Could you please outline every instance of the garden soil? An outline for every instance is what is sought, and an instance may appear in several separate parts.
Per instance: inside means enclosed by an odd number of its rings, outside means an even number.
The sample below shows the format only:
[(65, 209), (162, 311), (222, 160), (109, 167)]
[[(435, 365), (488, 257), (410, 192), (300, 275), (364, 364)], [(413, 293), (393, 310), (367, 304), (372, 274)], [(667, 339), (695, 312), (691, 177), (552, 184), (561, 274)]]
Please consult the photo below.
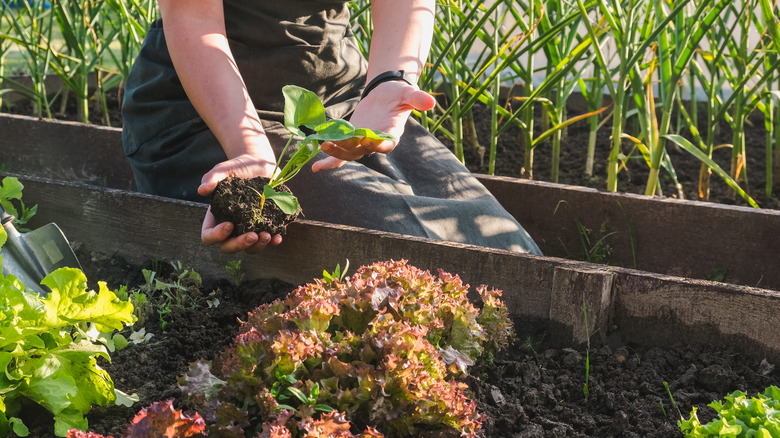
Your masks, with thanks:
[[(770, 385), (777, 385), (780, 377), (774, 365), (759, 357), (751, 357), (718, 345), (691, 345), (684, 342), (664, 348), (651, 348), (622, 343), (616, 338), (602, 345), (582, 345), (557, 348), (541, 323), (517, 320), (517, 341), (490, 363), (473, 368), (467, 383), (479, 410), (484, 414), (485, 437), (682, 437), (677, 425), (681, 415), (687, 418), (695, 405), (703, 423), (716, 416), (707, 404), (739, 389), (754, 395)], [(187, 408), (178, 401), (180, 394), (175, 382), (193, 360), (210, 359), (229, 344), (238, 331), (238, 321), (259, 304), (284, 296), (295, 287), (272, 279), (246, 282), (237, 287), (226, 279), (207, 281), (204, 287), (217, 292), (220, 303), (217, 307), (175, 308), (164, 331), (154, 316), (143, 323), (146, 331), (154, 334), (149, 341), (112, 353), (112, 363), (103, 363), (119, 389), (141, 398), (133, 407), (97, 407), (89, 414), (90, 430), (119, 437), (125, 425), (142, 408), (157, 400), (174, 399), (178, 408)], [(587, 127), (582, 122), (569, 128), (562, 150), (560, 183), (602, 187), (608, 150), (608, 125), (600, 130), (594, 178), (583, 177)], [(80, 249), (79, 256), (90, 281), (107, 281), (111, 289), (142, 284), (141, 266), (132, 266), (120, 260)], [(747, 135), (751, 193), (763, 208), (778, 208), (777, 199), (763, 197), (763, 123), (754, 123)], [(521, 172), (523, 155), (518, 142), (519, 134), (510, 130), (499, 138), (497, 175), (518, 176)], [(686, 198), (696, 199), (699, 164), (682, 151), (669, 148)], [(647, 167), (637, 159), (629, 159), (620, 175), (620, 191), (643, 193)], [(32, 404), (23, 414), (33, 437), (53, 437), (50, 416)], [(535, 153), (534, 179), (549, 179), (549, 144), (541, 144)], [(717, 177), (713, 177), (713, 201), (742, 205)], [(472, 171), (484, 173), (487, 169), (467, 146), (467, 163)], [(664, 179), (664, 194), (678, 197), (667, 173)], [(728, 169), (728, 149), (715, 158)], [(486, 141), (485, 122), (478, 122), (477, 134)], [(484, 109), (477, 108), (477, 120), (484, 119)], [(730, 134), (725, 128), (721, 135), (727, 144)], [(114, 126), (121, 122), (112, 116)]]

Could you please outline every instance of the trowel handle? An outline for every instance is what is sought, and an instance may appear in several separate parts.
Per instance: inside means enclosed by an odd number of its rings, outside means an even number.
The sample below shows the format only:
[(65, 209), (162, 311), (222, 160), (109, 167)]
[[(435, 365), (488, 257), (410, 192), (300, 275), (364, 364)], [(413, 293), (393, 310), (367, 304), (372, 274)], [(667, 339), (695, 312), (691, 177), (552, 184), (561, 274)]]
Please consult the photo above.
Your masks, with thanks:
[(12, 223), (15, 217), (7, 213), (0, 204), (0, 223), (5, 229), (8, 236), (12, 238), (18, 237), (20, 234), (16, 228), (14, 227)]
[(15, 217), (7, 213), (2, 206), (2, 204), (0, 204), (0, 225), (4, 226), (9, 223), (13, 221)]

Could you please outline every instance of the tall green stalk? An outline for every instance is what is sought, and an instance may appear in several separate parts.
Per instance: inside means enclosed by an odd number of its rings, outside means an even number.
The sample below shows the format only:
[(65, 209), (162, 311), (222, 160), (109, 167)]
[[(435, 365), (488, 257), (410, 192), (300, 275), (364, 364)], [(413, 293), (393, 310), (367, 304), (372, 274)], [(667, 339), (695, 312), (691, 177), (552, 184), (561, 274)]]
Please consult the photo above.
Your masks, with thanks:
[[(687, 72), (696, 49), (709, 30), (720, 16), (722, 11), (730, 4), (730, 0), (717, 0), (710, 5), (710, 2), (703, 2), (698, 5), (692, 15), (680, 21), (677, 16), (684, 13), (686, 2), (676, 2), (674, 9), (670, 11), (667, 17), (657, 16), (657, 22), (661, 30), (658, 34), (658, 49), (660, 65), (660, 87), (662, 94), (662, 116), (659, 132), (651, 148), (651, 161), (650, 174), (647, 181), (645, 194), (653, 196), (660, 184), (658, 179), (661, 161), (666, 153), (666, 140), (664, 136), (670, 133), (670, 126), (673, 108), (676, 104), (676, 96), (679, 91), (683, 77)], [(672, 40), (666, 24), (674, 19), (683, 29), (677, 29), (679, 33), (676, 40)], [(656, 13), (663, 11), (665, 6), (661, 0), (656, 0)]]
[[(500, 104), (500, 94), (501, 76), (499, 72), (493, 80), (492, 98), (490, 103), (491, 117), (490, 123), (491, 133), (488, 166), (488, 175), (495, 175), (495, 165), (497, 152), (498, 136), (498, 108)], [(492, 22), (493, 30), (492, 48), (493, 53), (498, 53), (499, 47), (501, 15), (498, 9), (495, 10), (495, 18)]]
[[(767, 101), (764, 110), (766, 135), (765, 144), (765, 192), (766, 196), (772, 196), (774, 184), (779, 172), (775, 172), (776, 156), (780, 151), (780, 118), (778, 114), (778, 105), (774, 102), (780, 96), (769, 93), (767, 97)], [(778, 11), (769, 0), (760, 0), (760, 20), (767, 31), (767, 54), (765, 60), (765, 69), (769, 70), (773, 64), (777, 63), (780, 58), (780, 19), (778, 19)], [(775, 73), (773, 80), (768, 81), (768, 89), (773, 90), (780, 90), (780, 75)]]
[[(546, 69), (550, 72), (582, 39), (577, 30), (581, 21), (580, 16), (570, 24), (559, 31), (555, 39), (550, 39), (543, 47), (543, 51), (546, 56)], [(567, 116), (567, 102), (582, 73), (582, 69), (574, 69), (571, 74), (560, 78), (553, 86), (552, 93), (549, 98), (554, 104), (554, 108), (557, 114), (558, 123), (565, 123)], [(546, 33), (555, 27), (554, 23), (566, 17), (578, 13), (575, 5), (563, 2), (546, 2), (546, 8), (540, 11), (539, 32)], [(558, 182), (560, 162), (560, 156), (561, 142), (566, 129), (559, 129), (552, 135), (551, 168), (551, 182)]]
[(598, 2), (601, 13), (610, 25), (610, 34), (615, 44), (619, 61), (616, 78), (613, 78), (613, 74), (601, 48), (598, 37), (582, 0), (578, 0), (578, 4), (582, 17), (592, 41), (598, 67), (601, 71), (613, 102), (612, 122), (613, 122), (610, 153), (607, 168), (607, 190), (617, 191), (617, 184), (618, 164), (622, 139), (625, 99), (631, 65), (630, 58), (634, 37), (630, 32), (638, 6), (634, 0), (629, 1), (628, 9), (624, 10), (620, 2), (612, 1), (612, 5), (603, 0)]
[[(524, 149), (523, 176), (529, 179), (533, 179), (534, 154), (534, 120), (535, 106), (530, 98), (534, 90), (534, 60), (536, 53), (532, 51), (527, 54), (525, 67), (520, 78), (523, 83), (522, 92), (522, 96), (527, 99), (528, 105), (521, 112), (521, 118), (524, 128), (521, 132), (521, 138)], [(536, 4), (537, 0), (530, 0), (525, 9), (525, 13), (524, 30), (534, 39), (536, 24)]]
[[(89, 109), (88, 100), (90, 96), (89, 81), (90, 73), (94, 73), (97, 80), (101, 82), (103, 69), (102, 63), (104, 53), (116, 37), (118, 30), (105, 25), (104, 10), (108, 11), (105, 1), (97, 0), (84, 0), (77, 2), (66, 0), (51, 0), (52, 8), (64, 40), (66, 53), (62, 53), (54, 47), (49, 47), (53, 54), (52, 61), (52, 69), (58, 74), (65, 84), (73, 93), (76, 99), (79, 120), (85, 123), (89, 123)], [(102, 91), (103, 85), (98, 83), (98, 89)]]

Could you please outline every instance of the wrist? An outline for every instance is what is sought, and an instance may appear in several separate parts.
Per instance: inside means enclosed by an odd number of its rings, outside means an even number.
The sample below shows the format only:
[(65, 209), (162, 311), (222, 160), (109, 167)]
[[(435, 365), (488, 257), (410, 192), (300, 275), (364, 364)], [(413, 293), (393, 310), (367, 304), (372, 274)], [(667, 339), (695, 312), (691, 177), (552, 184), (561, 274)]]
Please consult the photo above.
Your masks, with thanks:
[(376, 76), (368, 82), (361, 96), (361, 100), (363, 99), (378, 86), (383, 83), (393, 81), (401, 81), (415, 87), (416, 81), (412, 76), (406, 74), (404, 70), (396, 70), (394, 71), (386, 71)]

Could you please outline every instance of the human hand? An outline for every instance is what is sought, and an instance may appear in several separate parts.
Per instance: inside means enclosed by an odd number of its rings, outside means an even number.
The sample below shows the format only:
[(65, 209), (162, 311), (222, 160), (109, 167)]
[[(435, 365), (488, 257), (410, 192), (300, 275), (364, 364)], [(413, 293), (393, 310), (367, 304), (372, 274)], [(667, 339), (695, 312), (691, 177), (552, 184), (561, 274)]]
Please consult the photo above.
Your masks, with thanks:
[[(401, 81), (384, 82), (372, 90), (357, 106), (350, 120), (355, 127), (384, 131), (400, 138), (403, 133), (405, 124), (412, 110), (427, 111), (435, 106), (435, 99), (429, 94)], [(328, 170), (340, 167), (347, 161), (357, 160), (366, 155), (374, 153), (390, 153), (395, 147), (398, 142), (376, 140), (360, 137), (356, 137), (336, 142), (327, 141), (322, 143), (321, 149), (331, 156), (316, 162), (312, 165), (312, 171)]]
[[(234, 224), (227, 222), (217, 224), (215, 219), (209, 208), (204, 219), (201, 231), (202, 242), (207, 245), (220, 244), (222, 251), (226, 253), (233, 253), (244, 251), (250, 254), (257, 253), (269, 245), (274, 246), (278, 245), (282, 242), (282, 238), (279, 234), (272, 236), (266, 232), (258, 233), (251, 232), (235, 237), (229, 237), (234, 228)], [(249, 178), (258, 176), (271, 177), (275, 167), (275, 160), (271, 151), (269, 157), (256, 157), (246, 154), (237, 157), (218, 164), (203, 176), (201, 184), (198, 189), (198, 193), (203, 196), (208, 196), (214, 189), (219, 181), (227, 177), (238, 177)]]

